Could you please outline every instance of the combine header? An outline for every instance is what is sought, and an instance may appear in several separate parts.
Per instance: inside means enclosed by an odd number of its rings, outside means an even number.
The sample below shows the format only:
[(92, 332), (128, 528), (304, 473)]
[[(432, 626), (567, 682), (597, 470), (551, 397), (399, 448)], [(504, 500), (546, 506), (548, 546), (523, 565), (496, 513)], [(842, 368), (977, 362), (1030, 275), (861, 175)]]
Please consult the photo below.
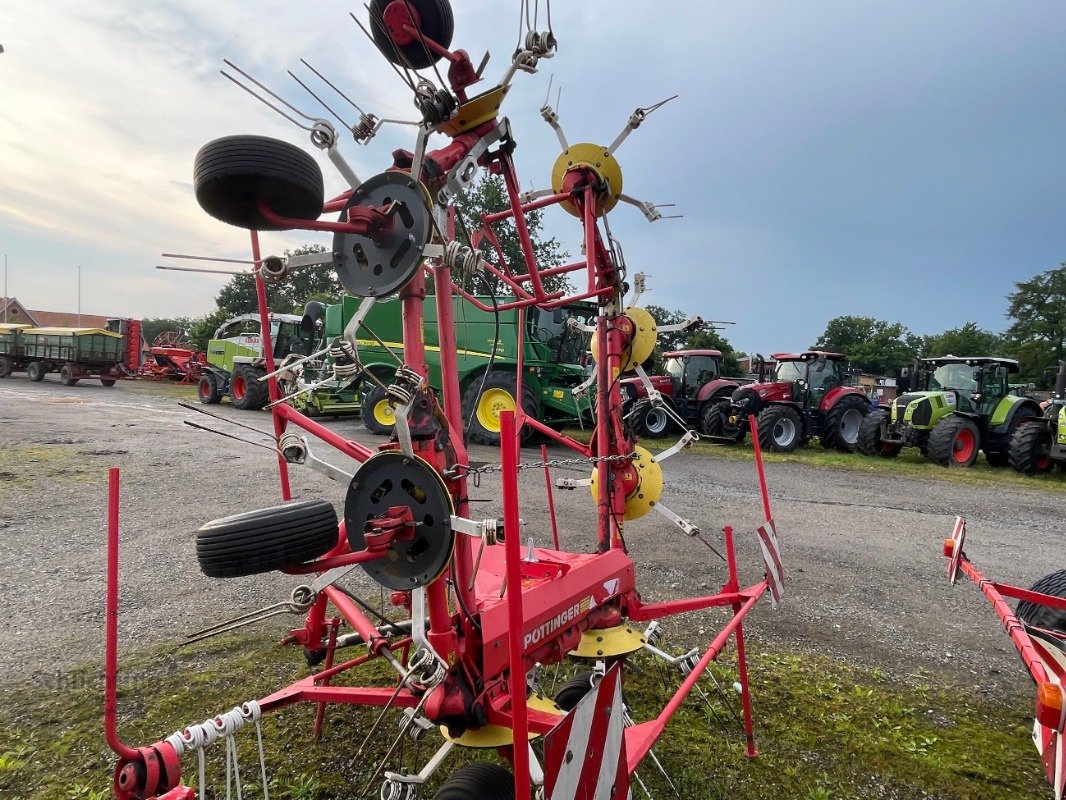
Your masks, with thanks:
[[(304, 577), (288, 599), (268, 609), (201, 631), (194, 640), (287, 610), (305, 618), (286, 638), (318, 672), (138, 749), (124, 744), (116, 731), (118, 475), (111, 474), (105, 723), (108, 742), (119, 756), (113, 791), (120, 800), (191, 800), (198, 792), (182, 783), (182, 757), (225, 741), (228, 760), (237, 758), (232, 736), (265, 714), (299, 702), (317, 704), (316, 733), (328, 706), (355, 705), (381, 709), (364, 742), (346, 754), (359, 771), (360, 790), (388, 800), (413, 800), (456, 747), (494, 749), (513, 767), (479, 762), (455, 771), (434, 796), (440, 799), (537, 797), (558, 800), (625, 798), (643, 762), (662, 769), (651, 748), (730, 641), (735, 644), (747, 753), (756, 755), (742, 622), (767, 590), (776, 606), (785, 579), (760, 461), (763, 516), (747, 523), (763, 554), (756, 581), (742, 583), (730, 526), (722, 529), (727, 578), (715, 594), (652, 602), (643, 599), (625, 539), (647, 513), (657, 511), (681, 534), (719, 553), (699, 527), (665, 507), (662, 463), (697, 438), (692, 432), (656, 456), (638, 444), (623, 421), (620, 374), (645, 361), (655, 344), (656, 330), (628, 292), (626, 265), (606, 217), (620, 202), (637, 206), (651, 222), (662, 217), (656, 207), (624, 195), (617, 149), (658, 105), (636, 109), (611, 145), (568, 143), (550, 104), (540, 109), (562, 147), (547, 188), (522, 195), (512, 159), (516, 143), (508, 120), (498, 114), (513, 80), (556, 52), (554, 31), (527, 27), (499, 82), (478, 95), (468, 92), (486, 70), (451, 46), (453, 15), (446, 0), (371, 0), (368, 35), (409, 86), (419, 114), (413, 151), (396, 150), (392, 167), (363, 181), (343, 157), (331, 122), (306, 115), (228, 62), (227, 76), (307, 131), (351, 188), (327, 201), (317, 161), (288, 143), (256, 136), (231, 136), (205, 145), (195, 160), (195, 194), (205, 210), (224, 222), (250, 229), (281, 492), (289, 500), (289, 466), (300, 464), (328, 475), (344, 495), (343, 520), (326, 500), (290, 503), (208, 522), (197, 534), (197, 555), (204, 573), (221, 578), (279, 570)], [(303, 256), (299, 268), (332, 267), (361, 306), (329, 348), (334, 370), (349, 378), (363, 370), (358, 340), (379, 337), (365, 326), (366, 313), (377, 299), (397, 295), (402, 309), (402, 360), (383, 389), (396, 411), (393, 439), (375, 449), (341, 436), (279, 401), (264, 282), (285, 272), (286, 262), (260, 258), (257, 229), (328, 231), (335, 237), (329, 253)], [(568, 325), (591, 335), (595, 372), (574, 390), (594, 398), (595, 425), (589, 445), (568, 437), (525, 413), (522, 402), (500, 411), (500, 465), (473, 463), (466, 449), (455, 340), (454, 295), (484, 312), (552, 310), (590, 299), (596, 306), (591, 325), (572, 318)], [(564, 464), (585, 467), (588, 478), (557, 480), (555, 488), (589, 490), (593, 513), (568, 525), (568, 541), (586, 533), (579, 553), (562, 548), (554, 522), (522, 520), (519, 471)], [(568, 264), (538, 264), (526, 225), (528, 212), (559, 205), (581, 225), (583, 258)], [(671, 699), (646, 718), (636, 719), (623, 691), (628, 664), (641, 653), (676, 669)], [(459, 224), (452, 201), (483, 169), (503, 177), (508, 206), (486, 215), (474, 237)], [(659, 619), (722, 608), (724, 625), (710, 641), (675, 656), (662, 644)], [(390, 594), (405, 618), (390, 623), (344, 583), (359, 571)], [(501, 474), (502, 517), (473, 517), (470, 495), (486, 472)], [(570, 458), (521, 464), (518, 442), (527, 427), (569, 451)], [(440, 351), (440, 393), (431, 388), (424, 342), (424, 303), (433, 303)], [(440, 738), (427, 762), (403, 769), (396, 754), (411, 732)], [(575, 659), (586, 666), (552, 701), (542, 693), (542, 671)], [(497, 242), (499, 225), (514, 225), (525, 263), (509, 264)], [(360, 686), (358, 669), (374, 659), (395, 671), (394, 682)], [(365, 145), (385, 121), (363, 112), (356, 124), (342, 123)], [(581, 287), (573, 291), (545, 291), (548, 275), (570, 275)], [(351, 475), (320, 456), (329, 447), (359, 463)], [(517, 325), (516, 392), (523, 392), (523, 324)], [(488, 305), (482, 296), (499, 291), (511, 299)], [(492, 242), (488, 257), (470, 242)], [(391, 713), (400, 723), (400, 732), (383, 722)], [(341, 661), (338, 653), (354, 646), (358, 654)]]

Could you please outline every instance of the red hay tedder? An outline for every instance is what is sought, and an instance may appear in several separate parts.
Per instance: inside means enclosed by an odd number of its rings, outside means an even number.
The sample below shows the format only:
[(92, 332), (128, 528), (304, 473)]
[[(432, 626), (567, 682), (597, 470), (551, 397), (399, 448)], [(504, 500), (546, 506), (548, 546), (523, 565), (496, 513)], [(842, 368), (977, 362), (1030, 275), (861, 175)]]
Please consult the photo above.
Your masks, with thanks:
[[(382, 720), (389, 711), (406, 714), (400, 733), (365, 780), (380, 780), (384, 800), (411, 800), (455, 747), (496, 748), (514, 769), (480, 763), (457, 770), (436, 795), (441, 798), (624, 799), (636, 769), (728, 642), (735, 642), (747, 753), (755, 755), (744, 641), (743, 619), (767, 591), (776, 606), (785, 581), (761, 461), (757, 461), (764, 519), (750, 521), (762, 554), (758, 581), (742, 584), (730, 526), (722, 530), (729, 578), (717, 593), (658, 602), (644, 602), (623, 532), (652, 509), (714, 551), (698, 527), (663, 506), (663, 462), (697, 438), (690, 432), (657, 456), (638, 445), (623, 417), (620, 375), (649, 357), (657, 332), (635, 303), (644, 276), (633, 276), (637, 291), (627, 307), (625, 262), (607, 224), (607, 214), (621, 201), (638, 207), (651, 222), (661, 217), (656, 207), (624, 195), (616, 150), (658, 105), (636, 110), (611, 145), (568, 144), (550, 105), (540, 110), (562, 145), (547, 189), (521, 194), (512, 158), (515, 145), (509, 121), (498, 113), (513, 78), (555, 54), (555, 33), (528, 29), (499, 83), (477, 95), (467, 93), (482, 78), (464, 50), (451, 50), (453, 20), (447, 0), (372, 0), (368, 35), (411, 87), (420, 114), (414, 151), (395, 151), (392, 168), (362, 181), (340, 153), (331, 123), (305, 115), (231, 64), (237, 83), (305, 129), (351, 187), (326, 201), (318, 162), (292, 144), (256, 136), (231, 136), (204, 145), (195, 162), (196, 195), (203, 209), (224, 222), (249, 229), (263, 331), (268, 332), (265, 282), (292, 268), (333, 267), (347, 291), (365, 299), (342, 337), (329, 344), (335, 372), (350, 376), (360, 369), (357, 338), (369, 334), (362, 321), (375, 299), (399, 293), (403, 312), (403, 358), (386, 392), (396, 407), (396, 434), (377, 450), (345, 438), (281, 402), (269, 342), (266, 355), (281, 495), (290, 500), (289, 465), (303, 465), (324, 473), (345, 488), (343, 521), (327, 501), (291, 503), (209, 522), (196, 536), (199, 565), (210, 576), (225, 577), (279, 570), (306, 578), (283, 606), (305, 619), (285, 640), (302, 649), (319, 672), (141, 748), (122, 743), (116, 724), (119, 475), (112, 471), (109, 524), (105, 720), (107, 740), (118, 756), (113, 792), (120, 799), (191, 800), (198, 792), (182, 783), (182, 757), (229, 738), (267, 713), (297, 703), (318, 704), (317, 729), (325, 706), (351, 704), (382, 709), (366, 740), (385, 736)], [(581, 390), (593, 396), (597, 421), (588, 445), (552, 430), (500, 397), (500, 466), (472, 465), (466, 447), (456, 364), (454, 294), (485, 310), (556, 308), (586, 298), (599, 304), (592, 335), (595, 370)], [(574, 454), (568, 462), (588, 467), (589, 479), (558, 479), (557, 488), (589, 487), (595, 508), (587, 523), (592, 553), (561, 550), (547, 481), (553, 547), (534, 546), (549, 535), (546, 522), (526, 541), (519, 501), (519, 470), (551, 465), (518, 463), (522, 429), (531, 428)], [(658, 714), (635, 720), (622, 696), (628, 657), (642, 651), (677, 666), (680, 683)], [(572, 263), (542, 266), (536, 258), (525, 219), (528, 212), (557, 204), (581, 225), (584, 258)], [(676, 657), (656, 647), (659, 619), (714, 608), (726, 610), (725, 625), (705, 646)], [(473, 238), (459, 221), (451, 201), (482, 170), (503, 177), (508, 208), (486, 215)], [(333, 248), (291, 263), (261, 258), (257, 230), (331, 231)], [(376, 620), (337, 582), (356, 569), (386, 589), (410, 618), (390, 625)], [(586, 660), (592, 673), (564, 707), (540, 695), (537, 670), (574, 658)], [(440, 748), (420, 770), (390, 770), (398, 743), (413, 724), (441, 730)], [(503, 518), (473, 518), (469, 488), (489, 469), (501, 473)], [(442, 376), (441, 397), (430, 388), (423, 344), (423, 302), (436, 303)], [(332, 680), (373, 660), (388, 662), (397, 678), (387, 685), (333, 685)], [(525, 255), (524, 271), (510, 268), (493, 228), (513, 224)], [(360, 466), (349, 475), (312, 452), (312, 441), (353, 458)], [(365, 145), (383, 121), (364, 113), (350, 130)], [(547, 292), (545, 278), (568, 274), (581, 288)], [(480, 280), (497, 301), (488, 306), (464, 286)], [(251, 615), (200, 632), (205, 637), (257, 618)], [(338, 651), (358, 644), (361, 654), (340, 663)], [(485, 252), (470, 247), (471, 239), (492, 245)], [(433, 134), (448, 141), (430, 150)]]

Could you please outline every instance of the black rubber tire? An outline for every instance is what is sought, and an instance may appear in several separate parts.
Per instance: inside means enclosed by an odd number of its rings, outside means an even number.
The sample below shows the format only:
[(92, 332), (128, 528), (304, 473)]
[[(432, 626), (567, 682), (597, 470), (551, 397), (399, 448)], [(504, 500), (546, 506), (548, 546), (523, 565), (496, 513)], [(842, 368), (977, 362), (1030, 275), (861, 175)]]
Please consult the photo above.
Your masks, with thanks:
[[(1066, 633), (1066, 610), (1052, 608), (1042, 605), (1023, 601), (1018, 604), (1015, 615), (1025, 624)], [(1031, 589), (1041, 593), (1061, 598), (1066, 598), (1066, 568), (1045, 576), (1034, 583)]]
[(893, 458), (899, 455), (902, 449), (902, 444), (884, 441), (889, 422), (890, 412), (885, 409), (878, 409), (870, 412), (864, 419), (860, 427), (857, 448), (863, 455), (887, 458)]
[(514, 800), (514, 776), (509, 770), (497, 764), (489, 763), (475, 763), (463, 766), (447, 779), (433, 796), (433, 800)]
[(361, 399), (360, 415), (363, 423), (369, 432), (382, 436), (391, 436), (395, 426), (382, 424), (375, 416), (375, 409), (387, 396), (385, 390), (375, 384)]
[(338, 543), (338, 519), (333, 505), (323, 499), (294, 503), (248, 512), (211, 521), (201, 527), (196, 534), (196, 555), (202, 571), (209, 577), (234, 577), (259, 574), (304, 563), (320, 557)]
[[(933, 462), (946, 467), (970, 467), (976, 461), (981, 442), (980, 432), (976, 424), (968, 418), (955, 413), (944, 418), (935, 425), (930, 435), (927, 450), (927, 457)], [(972, 450), (959, 449), (968, 437), (972, 437)]]
[[(382, 14), (392, 0), (373, 0), (370, 4), (370, 26), (375, 44), (388, 61), (399, 66), (415, 69), (423, 69), (436, 63), (440, 57), (418, 40), (401, 46), (394, 43), (382, 21)], [(415, 11), (420, 19), (418, 27), (422, 34), (447, 49), (450, 45), (454, 30), (454, 23), (451, 6), (447, 0), (401, 0)]]
[(0, 378), (9, 377), (13, 371), (13, 362), (6, 356), (0, 356)]
[[(500, 432), (489, 429), (480, 420), (476, 412), (481, 396), (491, 390), (504, 390), (514, 399), (517, 394), (517, 377), (515, 373), (502, 370), (492, 370), (484, 379), (483, 388), (481, 376), (474, 378), (463, 394), (462, 403), (462, 416), (467, 428), (467, 438), (471, 441), (495, 446), (500, 444)], [(523, 408), (527, 416), (539, 420), (539, 405), (536, 397), (529, 385), (523, 383)], [(522, 441), (529, 439), (533, 433), (532, 429), (525, 427), (522, 432)]]
[(1018, 472), (1028, 475), (1049, 472), (1055, 464), (1049, 453), (1054, 441), (1049, 421), (1043, 420), (1027, 420), (1022, 424), (1017, 426), (1011, 438), (1009, 454), (1010, 465)]
[(790, 406), (779, 404), (770, 404), (757, 417), (759, 442), (762, 449), (785, 453), (793, 452), (804, 440), (804, 428), (802, 420), (798, 412)]
[(579, 671), (556, 692), (554, 699), (556, 704), (564, 711), (571, 711), (592, 689), (591, 679), (593, 675), (593, 671)]
[(193, 180), (197, 202), (208, 214), (226, 223), (247, 229), (264, 230), (282, 230), (288, 227), (270, 224), (259, 212), (257, 205), (260, 199), (274, 212), (280, 216), (302, 220), (315, 220), (322, 214), (324, 199), (324, 188), (322, 172), (314, 158), (299, 148), (286, 142), (262, 136), (239, 135), (220, 138), (205, 144), (195, 156)]
[(230, 399), (235, 408), (243, 410), (257, 410), (263, 408), (269, 401), (269, 392), (267, 384), (258, 380), (266, 372), (260, 368), (243, 364), (238, 366), (234, 369), (230, 383)]
[(661, 439), (670, 433), (674, 424), (672, 419), (667, 412), (665, 406), (655, 407), (650, 401), (646, 400), (639, 404), (635, 413), (634, 424), (638, 437), (646, 439)]
[(64, 364), (60, 371), (60, 380), (63, 385), (68, 386), (72, 386), (77, 384), (80, 378), (73, 377), (73, 372), (69, 365)]
[(42, 362), (34, 361), (26, 365), (26, 374), (30, 381), (37, 382), (42, 381), (47, 373), (47, 370)]
[(988, 465), (999, 468), (1008, 466), (1010, 457), (1008, 452), (991, 452), (985, 451), (985, 458)]
[(101, 385), (109, 388), (114, 386), (118, 382), (114, 379), (101, 378), (100, 381)]
[[(728, 398), (715, 401), (711, 401), (704, 404), (700, 411), (698, 421), (699, 432), (710, 437), (714, 437), (720, 440), (725, 436), (724, 430), (729, 410), (731, 406), (731, 402)], [(726, 440), (737, 443), (743, 442), (747, 434), (746, 422), (739, 425), (739, 430), (735, 435)]]
[[(822, 433), (820, 439), (823, 447), (848, 453), (856, 451), (862, 423), (870, 411), (869, 401), (852, 394), (841, 397), (826, 414)], [(853, 434), (847, 428), (853, 423), (856, 412), (860, 416)]]
[(217, 377), (212, 373), (205, 373), (201, 377), (198, 383), (197, 388), (198, 397), (200, 402), (208, 405), (217, 404), (221, 401), (222, 395), (218, 385)]

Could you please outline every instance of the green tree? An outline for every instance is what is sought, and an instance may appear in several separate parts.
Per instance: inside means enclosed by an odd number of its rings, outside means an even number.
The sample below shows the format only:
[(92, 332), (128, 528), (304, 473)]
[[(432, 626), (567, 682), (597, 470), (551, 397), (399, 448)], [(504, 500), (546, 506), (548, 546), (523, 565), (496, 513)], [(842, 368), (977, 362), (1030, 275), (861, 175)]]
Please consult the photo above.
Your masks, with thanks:
[(223, 309), (216, 308), (213, 312), (195, 319), (191, 323), (188, 334), (188, 340), (192, 348), (206, 353), (208, 341), (213, 337), (215, 331), (225, 320), (235, 315)]
[(962, 327), (945, 331), (939, 334), (926, 336), (923, 340), (922, 353), (923, 357), (937, 357), (949, 355), (966, 356), (989, 356), (998, 354), (1002, 347), (1002, 339), (998, 334), (978, 328), (977, 322), (967, 322)]
[[(477, 241), (479, 231), (483, 228), (482, 214), (498, 212), (510, 207), (503, 178), (497, 175), (484, 175), (456, 197), (457, 225), (456, 238), (465, 242), (468, 234)], [(527, 214), (525, 218), (537, 264), (542, 269), (557, 266), (569, 259), (569, 254), (554, 237), (546, 238), (543, 233), (543, 211), (537, 210)], [(492, 231), (498, 240), (508, 268), (513, 275), (526, 275), (528, 270), (513, 218), (493, 224)], [(572, 285), (566, 275), (547, 276), (542, 282), (546, 291), (572, 291)], [(483, 239), (477, 244), (482, 257), (494, 265), (499, 265), (499, 255), (488, 240)]]
[(187, 337), (193, 320), (188, 317), (179, 317), (175, 318), (148, 318), (141, 320), (142, 338), (150, 344), (159, 334), (168, 331), (175, 331), (183, 338)]
[(721, 366), (721, 375), (729, 377), (743, 377), (739, 362), (739, 359), (744, 355), (735, 351), (726, 338), (714, 330), (697, 330), (688, 333), (685, 342), (685, 349), (716, 349), (722, 351)]
[[(659, 332), (651, 366), (652, 372), (660, 372), (662, 368), (662, 353), (686, 349), (716, 349), (722, 352), (721, 366), (723, 376), (741, 376), (739, 356), (725, 337), (714, 330), (701, 329), (691, 331)], [(682, 323), (690, 316), (680, 309), (670, 310), (653, 304), (644, 307), (660, 326)]]
[[(333, 267), (317, 266), (297, 269), (279, 283), (266, 285), (268, 307), (275, 313), (299, 313), (307, 301), (314, 300), (330, 303), (338, 303), (344, 293)], [(231, 316), (259, 311), (254, 277), (250, 272), (235, 275), (216, 294), (216, 307), (227, 312)], [(326, 248), (318, 243), (283, 251), (286, 257), (308, 253), (326, 252)]]
[(1009, 308), (1006, 316), (1013, 321), (1003, 336), (1009, 354), (1019, 360), (1022, 380), (1040, 380), (1046, 368), (1055, 366), (1059, 360), (1066, 357), (1066, 261), (1057, 268), (1048, 270), (1026, 281), (1015, 283), (1016, 291), (1008, 295)]
[(914, 360), (921, 348), (922, 340), (900, 323), (891, 323), (869, 317), (841, 316), (828, 321), (825, 331), (813, 345), (812, 349), (843, 353), (847, 356), (852, 366), (874, 374), (887, 375), (898, 374), (900, 369)]

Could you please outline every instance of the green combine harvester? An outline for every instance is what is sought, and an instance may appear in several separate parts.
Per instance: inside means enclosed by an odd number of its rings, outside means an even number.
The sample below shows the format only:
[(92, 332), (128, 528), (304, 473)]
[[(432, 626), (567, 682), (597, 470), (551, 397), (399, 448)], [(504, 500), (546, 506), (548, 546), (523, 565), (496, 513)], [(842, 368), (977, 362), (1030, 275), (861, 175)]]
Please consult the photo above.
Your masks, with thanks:
[(1009, 459), (1011, 437), (1023, 422), (1041, 416), (1040, 406), (1033, 400), (1012, 392), (1007, 377), (1019, 371), (1017, 360), (996, 357), (948, 357), (920, 359), (916, 373), (917, 390), (905, 392), (890, 403), (867, 415), (859, 430), (858, 448), (863, 454), (888, 458), (896, 457), (904, 447), (917, 447), (930, 460), (943, 466), (970, 467), (981, 449), (987, 461), (991, 466), (1007, 466)]

